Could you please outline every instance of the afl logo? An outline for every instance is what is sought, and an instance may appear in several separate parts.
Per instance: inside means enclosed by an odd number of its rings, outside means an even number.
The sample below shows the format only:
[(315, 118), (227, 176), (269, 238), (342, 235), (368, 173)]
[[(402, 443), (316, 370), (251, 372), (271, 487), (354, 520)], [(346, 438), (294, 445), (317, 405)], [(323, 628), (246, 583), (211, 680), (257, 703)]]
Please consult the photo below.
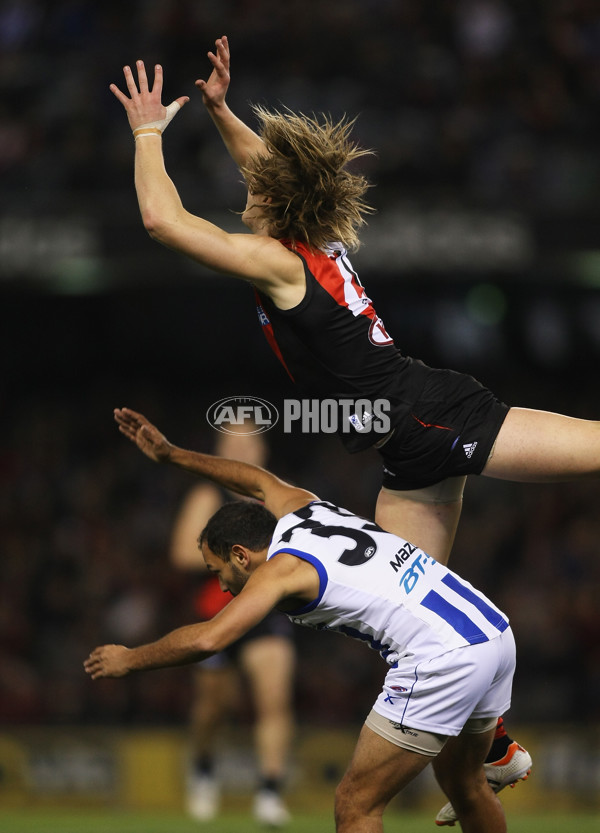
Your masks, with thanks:
[(387, 332), (381, 319), (378, 316), (372, 320), (369, 331), (369, 340), (375, 345), (379, 346), (386, 345), (390, 345), (394, 343), (393, 340)]
[(269, 401), (255, 397), (237, 396), (224, 398), (211, 405), (206, 412), (207, 422), (215, 429), (223, 433), (232, 434), (240, 434), (240, 427), (246, 434), (257, 434), (266, 432), (275, 426), (279, 418), (278, 410)]

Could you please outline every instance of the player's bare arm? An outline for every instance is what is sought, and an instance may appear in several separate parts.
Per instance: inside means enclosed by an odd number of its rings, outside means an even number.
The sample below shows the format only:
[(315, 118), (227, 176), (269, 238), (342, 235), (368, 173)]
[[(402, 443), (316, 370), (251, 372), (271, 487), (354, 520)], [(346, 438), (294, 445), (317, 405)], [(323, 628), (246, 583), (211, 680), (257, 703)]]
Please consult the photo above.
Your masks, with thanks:
[(198, 533), (205, 525), (212, 516), (223, 504), (221, 489), (212, 483), (199, 481), (188, 491), (178, 512), (172, 528), (169, 546), (169, 556), (172, 563), (180, 570), (192, 571), (196, 574), (206, 572), (206, 566), (197, 544)]
[(267, 509), (278, 518), (303, 506), (317, 498), (314, 494), (285, 482), (263, 468), (242, 462), (186, 450), (173, 445), (154, 425), (141, 414), (125, 407), (114, 410), (114, 417), (122, 433), (139, 447), (141, 451), (153, 461), (161, 463), (169, 463), (192, 473), (206, 478), (236, 493), (262, 501)]
[(128, 648), (122, 645), (108, 645), (100, 646), (93, 650), (84, 662), (84, 670), (94, 679), (105, 677), (121, 677), (135, 671), (149, 670), (186, 664), (204, 660), (220, 649), (213, 647), (211, 636), (211, 621), (184, 626), (174, 630), (155, 642), (133, 648)]
[(211, 620), (178, 628), (156, 641), (132, 649), (122, 645), (103, 645), (93, 650), (84, 662), (84, 669), (93, 679), (124, 676), (132, 672), (175, 666), (200, 661), (229, 646), (262, 620), (272, 609), (279, 605), (285, 606), (288, 599), (295, 604), (299, 601), (309, 601), (316, 597), (319, 591), (319, 579), (316, 569), (311, 565), (285, 553), (281, 553), (269, 562), (247, 567), (250, 575), (242, 591), (221, 611)]
[(266, 152), (266, 148), (261, 138), (247, 125), (234, 115), (226, 103), (225, 99), (230, 81), (230, 50), (227, 36), (223, 36), (215, 41), (215, 52), (209, 52), (208, 57), (213, 69), (207, 81), (199, 79), (195, 82), (197, 87), (201, 90), (204, 105), (214, 122), (229, 153), (238, 166), (244, 166), (251, 155)]
[[(241, 604), (242, 612), (247, 614), (239, 619), (230, 618), (230, 629), (226, 635), (222, 624), (213, 625), (219, 614), (213, 620), (184, 626), (169, 633), (154, 642), (132, 648), (121, 645), (108, 645), (100, 646), (93, 650), (84, 662), (84, 670), (94, 679), (105, 677), (121, 677), (133, 672), (182, 665), (203, 660), (235, 641), (268, 613), (268, 608), (262, 614), (254, 608), (249, 612), (246, 605)], [(260, 612), (265, 607), (261, 605)]]
[(230, 234), (211, 223), (190, 213), (184, 208), (176, 188), (165, 168), (162, 147), (162, 133), (175, 112), (187, 101), (187, 97), (179, 97), (166, 109), (161, 102), (163, 79), (162, 67), (156, 66), (154, 84), (150, 90), (143, 60), (136, 63), (138, 78), (137, 85), (130, 67), (123, 68), (129, 97), (113, 84), (110, 88), (125, 109), (136, 140), (135, 153), (135, 184), (141, 216), (146, 230), (158, 242), (199, 262), (214, 271), (251, 281), (272, 298), (279, 307), (288, 308), (299, 302), (304, 291), (304, 272), (300, 260), (277, 241), (262, 233), (252, 234)]

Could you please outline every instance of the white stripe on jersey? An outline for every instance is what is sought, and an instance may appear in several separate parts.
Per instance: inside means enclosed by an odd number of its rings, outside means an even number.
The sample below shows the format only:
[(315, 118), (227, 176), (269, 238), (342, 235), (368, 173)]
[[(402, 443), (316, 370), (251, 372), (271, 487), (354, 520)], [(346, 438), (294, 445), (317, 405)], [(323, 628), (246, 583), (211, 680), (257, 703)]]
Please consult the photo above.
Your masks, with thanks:
[[(335, 258), (335, 263), (343, 280), (343, 287), (345, 303), (354, 316), (360, 315), (371, 302), (359, 281), (357, 275), (353, 272), (350, 264), (347, 258), (347, 252), (345, 248), (338, 243), (333, 243), (326, 247), (325, 252), (331, 258)], [(356, 288), (358, 283), (359, 289)]]
[(357, 279), (355, 274), (349, 269), (346, 261), (339, 257), (336, 261), (339, 270), (344, 280), (344, 295), (347, 306), (354, 316), (360, 315), (371, 302), (366, 293), (362, 287), (358, 290), (354, 283)]

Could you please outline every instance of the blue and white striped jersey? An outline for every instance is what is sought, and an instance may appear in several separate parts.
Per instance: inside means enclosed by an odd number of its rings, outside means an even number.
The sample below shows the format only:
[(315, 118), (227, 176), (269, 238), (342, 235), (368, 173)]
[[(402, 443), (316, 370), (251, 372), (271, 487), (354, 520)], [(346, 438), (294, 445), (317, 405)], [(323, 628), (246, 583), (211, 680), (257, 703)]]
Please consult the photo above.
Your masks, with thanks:
[(391, 666), (400, 659), (411, 656), (417, 660), (440, 655), (453, 649), (494, 639), (508, 627), (508, 619), (493, 603), (466, 581), (407, 541), (383, 530), (374, 523), (327, 502), (316, 501), (279, 519), (268, 554), (269, 559), (282, 552), (290, 553), (311, 563), (320, 576), (319, 595), (315, 600), (286, 614), (296, 623), (319, 629), (335, 630), (363, 641), (380, 652)]

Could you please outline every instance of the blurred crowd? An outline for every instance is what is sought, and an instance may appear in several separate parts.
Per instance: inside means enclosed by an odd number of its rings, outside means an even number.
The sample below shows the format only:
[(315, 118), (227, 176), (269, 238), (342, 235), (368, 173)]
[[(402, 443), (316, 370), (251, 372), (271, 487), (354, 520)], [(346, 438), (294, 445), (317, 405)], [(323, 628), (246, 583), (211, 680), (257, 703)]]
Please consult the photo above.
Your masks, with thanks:
[[(132, 197), (132, 140), (122, 109), (107, 87), (122, 80), (121, 67), (139, 57), (165, 66), (165, 101), (185, 93), (193, 98), (165, 141), (170, 171), (193, 210), (212, 205), (237, 208), (240, 175), (227, 162), (192, 81), (208, 73), (206, 53), (218, 35), (229, 34), (233, 53), (232, 106), (247, 117), (249, 101), (357, 116), (356, 137), (377, 152), (371, 163), (377, 207), (398, 196), (563, 214), (597, 213), (600, 76), (600, 2), (596, 0), (287, 0), (144, 0), (94, 3), (84, 0), (0, 0), (0, 178), (15, 208), (51, 209), (67, 200), (101, 211), (118, 211), (117, 191)], [(252, 379), (251, 395), (279, 395), (280, 377), (221, 346), (206, 357), (222, 296), (198, 292), (165, 321), (163, 293), (115, 310), (91, 313), (91, 303), (55, 319), (44, 298), (27, 298), (12, 308), (18, 318), (0, 332), (0, 538), (0, 723), (161, 723), (186, 721), (190, 694), (187, 668), (92, 684), (81, 667), (89, 649), (102, 642), (140, 643), (193, 619), (191, 581), (170, 566), (166, 554), (171, 524), (189, 479), (153, 465), (119, 436), (111, 420), (111, 407), (126, 405), (142, 410), (177, 442), (209, 451), (214, 438), (202, 415), (217, 395), (206, 379), (230, 378), (229, 395), (242, 392), (233, 379)], [(467, 487), (465, 508), (451, 566), (486, 591), (511, 617), (520, 650), (513, 711), (515, 719), (587, 722), (600, 719), (600, 558), (600, 484), (523, 486), (473, 479)], [(449, 290), (436, 301), (389, 298), (378, 310), (402, 347), (432, 363), (474, 372), (506, 401), (599, 419), (600, 405), (595, 379), (600, 341), (600, 306), (585, 295), (566, 326), (560, 299), (536, 298), (521, 336), (501, 331), (502, 321), (468, 316)], [(301, 720), (337, 724), (362, 721), (386, 670), (375, 653), (342, 638), (299, 631), (298, 713)], [(376, 455), (347, 456), (334, 438), (278, 436), (273, 430), (271, 466), (282, 475), (362, 514), (372, 514), (380, 473)], [(250, 343), (234, 316), (226, 324), (251, 353), (261, 336)], [(494, 313), (506, 300), (497, 297), (479, 311)], [(194, 310), (211, 311), (199, 325)], [(251, 303), (240, 314), (251, 321)], [(522, 315), (517, 302), (508, 313)]]
[[(68, 379), (58, 372), (44, 382), (33, 366), (4, 390), (0, 455), (0, 722), (5, 723), (180, 723), (186, 718), (190, 695), (189, 668), (155, 672), (122, 680), (90, 682), (81, 666), (90, 649), (105, 642), (140, 644), (193, 619), (194, 579), (175, 570), (168, 560), (169, 537), (174, 518), (191, 476), (151, 463), (120, 435), (112, 420), (112, 406), (126, 404), (145, 412), (176, 444), (211, 451), (216, 436), (205, 420), (206, 409), (219, 395), (201, 382), (223, 371), (217, 361), (209, 372), (199, 353), (185, 380), (169, 372), (178, 360), (166, 355), (162, 366), (146, 364), (139, 379), (132, 379), (132, 361)], [(598, 556), (600, 483), (523, 485), (472, 478), (467, 486), (464, 513), (451, 562), (454, 569), (486, 591), (511, 618), (519, 650), (513, 710), (514, 720), (591, 722), (600, 718), (600, 621), (596, 604), (600, 591), (600, 560)], [(298, 629), (297, 707), (300, 721), (333, 725), (357, 723), (364, 717), (380, 685), (386, 667), (377, 654), (346, 638)], [(372, 516), (380, 477), (380, 464), (374, 451), (348, 456), (336, 438), (283, 434), (277, 426), (269, 433), (270, 465), (277, 473), (363, 515)], [(550, 374), (543, 404), (584, 417), (598, 417), (598, 398), (585, 373), (575, 373), (559, 387), (557, 374)], [(509, 366), (511, 380), (498, 392), (511, 403), (538, 405), (522, 398), (533, 378), (543, 379), (538, 368)], [(269, 366), (250, 391), (278, 402)]]
[(223, 153), (192, 82), (208, 73), (206, 53), (219, 35), (229, 34), (233, 57), (233, 83), (229, 99), (244, 118), (249, 115), (248, 102), (359, 116), (355, 134), (361, 143), (378, 151), (372, 163), (379, 205), (399, 196), (467, 201), (475, 205), (504, 206), (558, 213), (585, 211), (596, 199), (599, 165), (596, 152), (600, 109), (600, 5), (598, 0), (382, 0), (205, 0), (142, 0), (95, 3), (85, 0), (4, 0), (0, 4), (0, 175), (16, 195), (47, 205), (57, 198), (87, 199), (91, 190), (107, 194), (131, 185), (131, 151), (125, 115), (107, 88), (110, 82), (122, 83), (121, 66), (143, 56), (148, 66), (159, 60), (165, 68), (165, 101), (187, 93), (193, 100), (168, 139), (169, 168), (180, 187), (189, 187), (196, 208), (217, 201), (230, 208), (239, 195), (237, 172), (223, 164)]

